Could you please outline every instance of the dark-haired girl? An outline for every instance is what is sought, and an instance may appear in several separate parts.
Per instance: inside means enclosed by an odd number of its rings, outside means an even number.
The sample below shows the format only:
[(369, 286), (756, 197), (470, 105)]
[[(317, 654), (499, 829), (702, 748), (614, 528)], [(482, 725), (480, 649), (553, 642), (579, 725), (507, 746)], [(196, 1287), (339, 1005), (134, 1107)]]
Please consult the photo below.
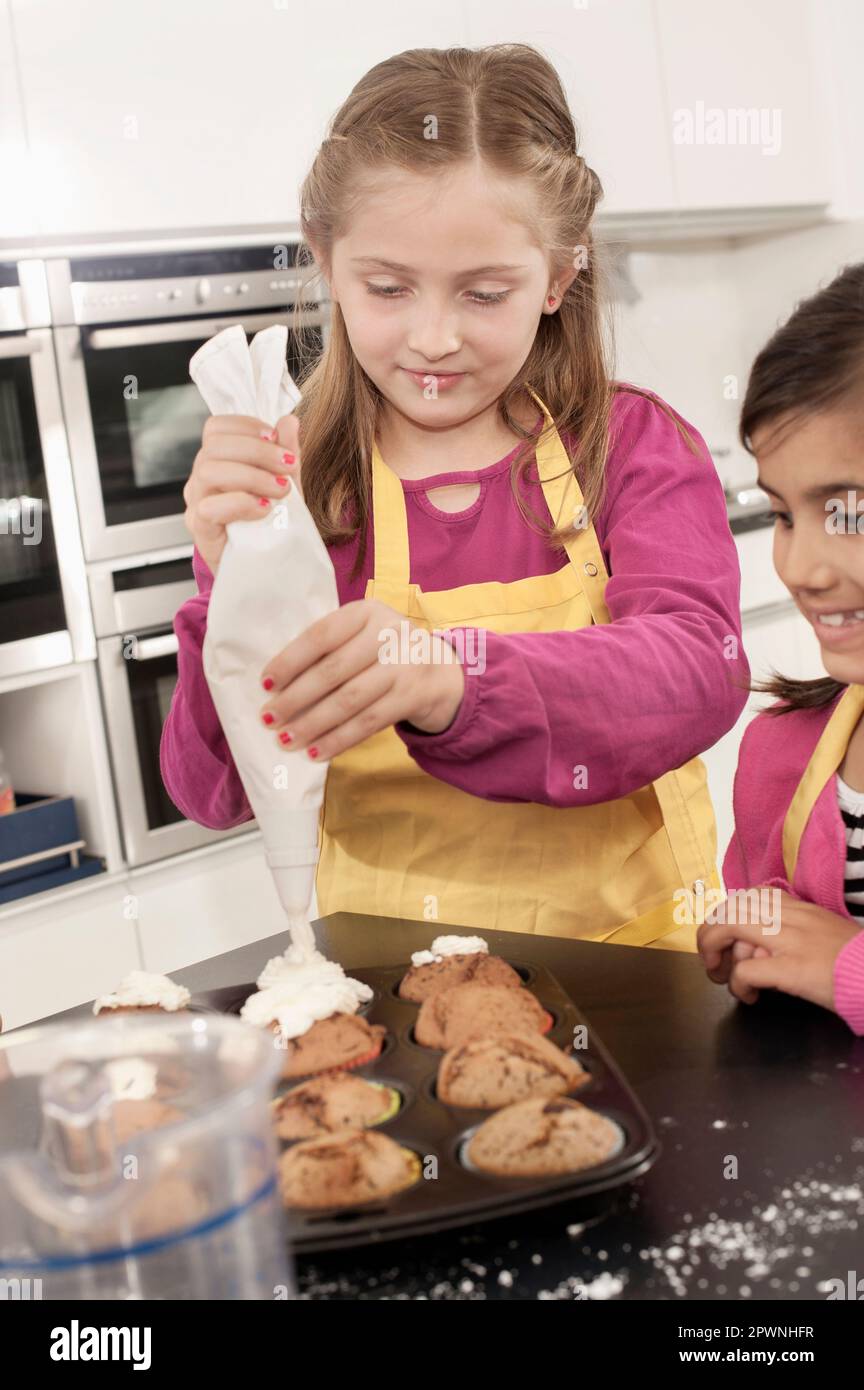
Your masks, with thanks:
[(864, 591), (864, 263), (848, 266), (829, 286), (802, 303), (755, 358), (739, 424), (742, 441), (758, 460), (760, 485), (771, 496), (775, 517), (774, 561), (778, 573), (819, 638), (826, 677), (798, 682), (778, 676), (754, 689), (776, 696), (775, 703), (752, 720), (743, 737), (734, 790), (735, 831), (722, 867), (728, 891), (764, 885), (776, 889), (773, 911), (761, 922), (726, 907), (714, 915), (746, 920), (710, 922), (699, 929), (699, 946), (710, 975), (746, 1002), (754, 1002), (761, 988), (777, 988), (835, 1010), (857, 1034), (864, 1034)]

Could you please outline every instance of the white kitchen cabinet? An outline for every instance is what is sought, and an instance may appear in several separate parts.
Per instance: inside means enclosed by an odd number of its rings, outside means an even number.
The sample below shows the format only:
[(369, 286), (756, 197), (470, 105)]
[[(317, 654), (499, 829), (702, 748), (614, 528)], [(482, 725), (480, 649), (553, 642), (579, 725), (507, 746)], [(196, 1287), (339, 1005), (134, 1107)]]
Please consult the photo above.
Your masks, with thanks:
[(351, 0), (322, 0), (309, 12), (286, 0), (249, 6), (242, 0), (150, 0), (139, 12), (109, 0), (70, 5), (64, 0), (12, 0), (37, 202), (35, 229), (45, 234), (74, 235), (291, 223), (297, 218), (299, 188), (332, 114), (364, 71), (385, 57), (413, 46), (443, 47), (465, 41), (461, 0), (442, 0), (426, 12), (393, 0), (377, 0), (360, 15)]
[(5, 1031), (82, 1003), (114, 988), (127, 972), (135, 968), (165, 973), (261, 940), (261, 965), (278, 950), (266, 940), (286, 931), (286, 921), (266, 862), (260, 831), (212, 845), (139, 869), (121, 871), (0, 907), (0, 1017)]
[(32, 184), (30, 164), (27, 154), (23, 99), (16, 69), (10, 0), (0, 0), (0, 169), (2, 173), (2, 191), (0, 195), (0, 238), (17, 238), (38, 230), (32, 199)]
[[(286, 931), (286, 920), (266, 860), (260, 831), (231, 841), (130, 872), (129, 880), (145, 969), (165, 973)], [(262, 964), (276, 949), (262, 954)]]
[[(664, 0), (655, 0), (678, 204), (685, 209), (744, 207), (757, 208), (829, 203), (832, 192), (826, 148), (826, 117), (824, 95), (820, 88), (812, 24), (817, 21), (810, 0)], [(755, 112), (752, 126), (739, 120), (742, 112)]]
[[(816, 61), (810, 25), (811, 0), (698, 0), (541, 0), (526, 8), (522, 0), (444, 0), (429, 9), (393, 0), (372, 0), (359, 15), (353, 0), (323, 0), (307, 15), (290, 0), (273, 0), (251, 8), (241, 0), (151, 0), (137, 18), (113, 0), (92, 0), (75, 7), (62, 0), (0, 0), (0, 112), (5, 182), (0, 238), (31, 233), (59, 237), (196, 229), (284, 226), (297, 218), (299, 189), (329, 120), (361, 75), (382, 59), (409, 48), (524, 41), (542, 49), (559, 71), (582, 137), (582, 150), (604, 185), (601, 216), (677, 217), (710, 209), (817, 207), (829, 200), (831, 178), (821, 110), (827, 68)], [(712, 108), (781, 111), (780, 153), (764, 155), (759, 145), (675, 144), (674, 112)]]
[(125, 877), (122, 873), (103, 880), (87, 880), (75, 887), (47, 894), (41, 899), (0, 908), (0, 1016), (4, 1032), (79, 1004), (111, 990), (126, 973), (142, 965), (134, 921), (127, 915)]
[(539, 48), (560, 74), (580, 136), (580, 150), (605, 187), (600, 210), (606, 213), (665, 210), (675, 207), (675, 190), (652, 0), (592, 0), (584, 5), (575, 0), (543, 0), (526, 6), (523, 0), (503, 0), (492, 6), (485, 0), (468, 0), (467, 7), (470, 46), (503, 42), (524, 42)]

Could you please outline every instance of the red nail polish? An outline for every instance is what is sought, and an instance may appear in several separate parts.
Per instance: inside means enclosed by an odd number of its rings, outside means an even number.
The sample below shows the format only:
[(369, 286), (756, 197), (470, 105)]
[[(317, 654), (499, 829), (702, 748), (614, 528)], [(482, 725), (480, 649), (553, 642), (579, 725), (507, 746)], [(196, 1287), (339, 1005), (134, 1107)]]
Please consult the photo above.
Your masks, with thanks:
[(264, 689), (269, 690), (273, 688), (274, 682), (271, 677), (268, 676), (262, 679), (262, 685)]
[(260, 496), (259, 501), (259, 506), (265, 507), (269, 506), (269, 499)]
[(293, 741), (292, 735), (287, 731), (283, 731), (278, 735), (280, 742), (287, 745)]
[(316, 746), (312, 746), (307, 750), (310, 758), (317, 758), (318, 754), (318, 750)]
[(279, 485), (283, 487), (287, 485), (288, 479), (283, 476), (277, 476), (275, 480)]
[(262, 716), (263, 722), (268, 725), (271, 725), (275, 722), (273, 714), (269, 712), (265, 712)]
[(294, 464), (296, 460), (294, 454), (290, 452), (284, 452), (281, 460), (284, 464), (289, 465)]

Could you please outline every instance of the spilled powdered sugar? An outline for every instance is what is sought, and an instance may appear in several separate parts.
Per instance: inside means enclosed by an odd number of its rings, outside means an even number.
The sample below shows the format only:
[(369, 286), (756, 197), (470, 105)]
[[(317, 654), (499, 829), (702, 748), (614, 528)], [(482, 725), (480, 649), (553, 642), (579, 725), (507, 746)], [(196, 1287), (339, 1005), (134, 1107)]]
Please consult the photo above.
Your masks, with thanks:
[[(812, 1274), (819, 1244), (839, 1233), (864, 1229), (864, 1168), (858, 1167), (854, 1181), (839, 1183), (808, 1174), (775, 1190), (766, 1203), (753, 1202), (748, 1215), (737, 1218), (712, 1211), (700, 1222), (685, 1212), (682, 1225), (662, 1244), (640, 1248), (625, 1242), (614, 1251), (611, 1231), (598, 1230), (596, 1245), (582, 1244), (577, 1248), (585, 1265), (608, 1264), (609, 1268), (597, 1272), (589, 1267), (536, 1287), (537, 1270), (545, 1263), (560, 1263), (562, 1235), (575, 1247), (597, 1221), (566, 1224), (560, 1235), (549, 1234), (550, 1249), (544, 1253), (527, 1249), (516, 1239), (491, 1247), (505, 1251), (479, 1261), (466, 1256), (444, 1269), (419, 1262), (406, 1269), (396, 1266), (351, 1278), (322, 1279), (313, 1267), (306, 1267), (299, 1299), (351, 1298), (404, 1301), (484, 1301), (487, 1297), (545, 1301), (587, 1301), (615, 1299), (623, 1294), (645, 1299), (674, 1297), (748, 1299), (776, 1289), (806, 1298), (825, 1298), (830, 1287)], [(478, 1236), (453, 1237), (461, 1245), (477, 1242)], [(631, 1211), (641, 1203), (635, 1189), (628, 1204)], [(852, 1149), (864, 1149), (864, 1142), (855, 1140)]]
[[(707, 1222), (686, 1225), (663, 1246), (651, 1246), (637, 1253), (680, 1298), (711, 1287), (718, 1295), (744, 1299), (760, 1292), (758, 1286), (765, 1281), (772, 1288), (783, 1286), (791, 1293), (799, 1292), (811, 1273), (806, 1259), (813, 1256), (815, 1247), (809, 1243), (842, 1231), (856, 1231), (864, 1218), (864, 1188), (860, 1182), (840, 1184), (804, 1177), (777, 1191), (774, 1200), (763, 1206), (755, 1203), (747, 1219), (725, 1218), (712, 1211)], [(729, 1281), (715, 1285), (704, 1276), (716, 1270), (727, 1274)], [(794, 1259), (794, 1271), (782, 1270), (783, 1279), (777, 1278), (782, 1266)]]

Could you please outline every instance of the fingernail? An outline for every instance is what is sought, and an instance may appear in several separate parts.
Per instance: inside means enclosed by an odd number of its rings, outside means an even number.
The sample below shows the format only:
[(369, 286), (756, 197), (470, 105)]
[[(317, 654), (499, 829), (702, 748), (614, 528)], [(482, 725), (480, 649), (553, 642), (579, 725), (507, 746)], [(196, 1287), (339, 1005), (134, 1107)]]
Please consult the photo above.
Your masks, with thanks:
[(287, 485), (288, 481), (287, 477), (281, 476), (276, 476), (276, 483), (283, 487)]
[(278, 735), (280, 742), (286, 745), (293, 741), (292, 735), (287, 731), (283, 731)]
[(264, 689), (269, 690), (273, 688), (274, 683), (273, 678), (268, 676), (262, 679), (262, 685)]
[(272, 431), (263, 430), (259, 432), (259, 437), (263, 440), (272, 442), (273, 435)]
[(260, 496), (259, 501), (259, 506), (265, 507), (269, 506), (269, 499)]
[(294, 464), (296, 461), (295, 455), (290, 452), (284, 452), (281, 460), (284, 464), (289, 465)]
[(307, 751), (310, 758), (317, 758), (318, 754), (318, 749), (314, 746), (310, 746)]
[(269, 712), (265, 712), (262, 716), (263, 721), (266, 725), (270, 725), (274, 723), (274, 718), (273, 714)]

